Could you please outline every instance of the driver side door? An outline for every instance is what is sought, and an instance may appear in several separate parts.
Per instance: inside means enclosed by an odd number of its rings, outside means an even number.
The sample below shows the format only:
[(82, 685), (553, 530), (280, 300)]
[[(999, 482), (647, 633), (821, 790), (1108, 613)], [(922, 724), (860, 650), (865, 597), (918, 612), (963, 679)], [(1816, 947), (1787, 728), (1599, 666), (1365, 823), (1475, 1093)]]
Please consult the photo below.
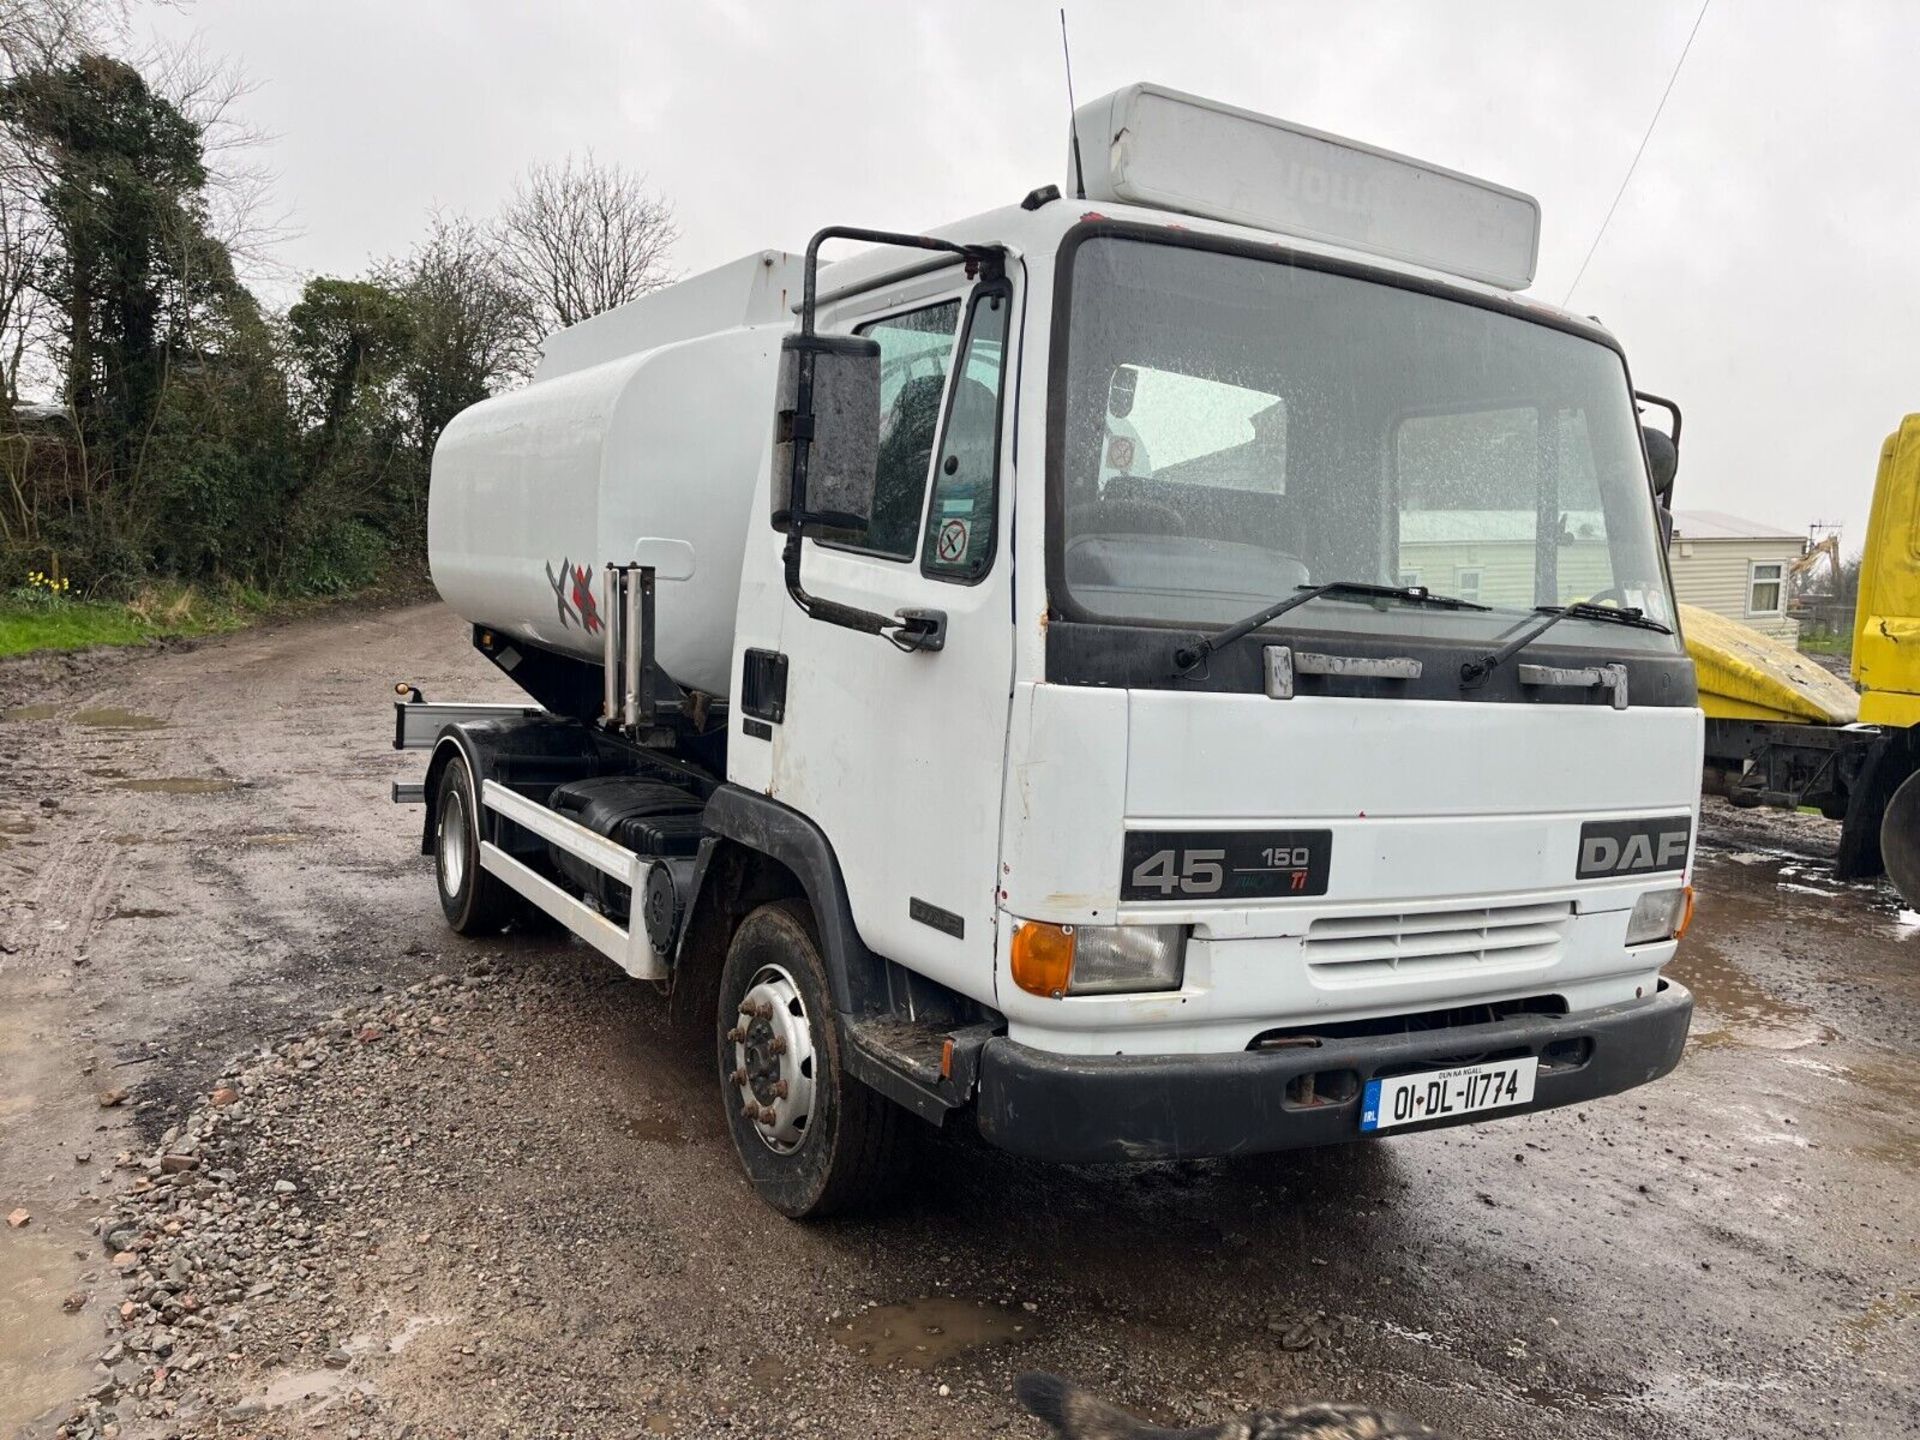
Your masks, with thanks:
[(856, 926), (870, 949), (964, 992), (990, 998), (1001, 785), (1013, 668), (1011, 504), (1014, 489), (1007, 435), (1017, 292), (1008, 280), (971, 282), (956, 268), (841, 300), (820, 313), (822, 331), (865, 334), (881, 348), (882, 398), (876, 492), (868, 526), (805, 541), (803, 582), (813, 595), (885, 614), (908, 608), (941, 611), (947, 623), (943, 649), (906, 654), (882, 638), (789, 613), (782, 627), (791, 661), (786, 710), (772, 769), (772, 794), (819, 823), (839, 858)]

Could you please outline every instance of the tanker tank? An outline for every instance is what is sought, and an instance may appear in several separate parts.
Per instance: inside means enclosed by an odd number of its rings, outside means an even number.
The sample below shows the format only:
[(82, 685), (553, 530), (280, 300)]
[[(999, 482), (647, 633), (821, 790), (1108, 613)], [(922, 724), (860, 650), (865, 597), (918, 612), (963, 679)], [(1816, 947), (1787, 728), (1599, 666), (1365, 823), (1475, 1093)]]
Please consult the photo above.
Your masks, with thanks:
[(600, 584), (605, 564), (643, 560), (642, 543), (663, 540), (691, 547), (691, 574), (672, 580), (663, 570), (657, 590), (656, 658), (662, 670), (683, 687), (728, 694), (742, 557), (764, 498), (781, 340), (792, 329), (792, 305), (799, 295), (800, 261), (781, 252), (763, 252), (671, 286), (548, 337), (533, 383), (468, 407), (445, 428), (433, 456), (428, 509), (428, 546), (432, 580), (445, 602), (466, 620), (529, 644), (599, 665), (605, 640)]

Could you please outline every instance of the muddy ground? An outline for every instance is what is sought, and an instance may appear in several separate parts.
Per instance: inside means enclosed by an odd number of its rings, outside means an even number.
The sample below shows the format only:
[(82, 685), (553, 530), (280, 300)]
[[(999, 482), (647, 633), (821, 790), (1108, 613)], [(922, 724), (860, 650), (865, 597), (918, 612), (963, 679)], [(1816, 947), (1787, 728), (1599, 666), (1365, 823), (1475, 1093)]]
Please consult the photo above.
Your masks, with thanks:
[(459, 622), (432, 606), (304, 622), (164, 652), (0, 666), (0, 1211), (31, 1215), (0, 1230), (0, 1435), (232, 1435), (1037, 1434), (1009, 1401), (1009, 1377), (1029, 1366), (1066, 1371), (1164, 1420), (1190, 1424), (1259, 1402), (1330, 1396), (1397, 1406), (1464, 1436), (1908, 1435), (1920, 1427), (1920, 927), (1882, 887), (1833, 884), (1815, 857), (1832, 838), (1819, 822), (1751, 823), (1714, 808), (1699, 876), (1702, 910), (1675, 966), (1702, 1007), (1681, 1070), (1647, 1090), (1582, 1108), (1258, 1163), (1068, 1170), (1010, 1159), (956, 1133), (925, 1145), (905, 1202), (880, 1218), (799, 1228), (764, 1210), (737, 1174), (703, 1056), (670, 1034), (656, 994), (550, 934), (466, 943), (444, 931), (417, 842), (420, 812), (387, 804), (387, 785), (420, 765), (389, 750), (388, 682), (407, 677), (436, 697), (517, 698), (465, 647)]

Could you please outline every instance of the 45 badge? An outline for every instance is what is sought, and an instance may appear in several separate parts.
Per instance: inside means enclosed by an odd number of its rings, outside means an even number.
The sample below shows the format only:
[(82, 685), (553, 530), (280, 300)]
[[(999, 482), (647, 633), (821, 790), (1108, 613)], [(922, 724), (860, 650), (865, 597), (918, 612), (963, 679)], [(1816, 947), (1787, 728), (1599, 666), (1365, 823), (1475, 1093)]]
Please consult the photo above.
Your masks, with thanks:
[(1323, 895), (1328, 890), (1331, 830), (1178, 831), (1127, 831), (1124, 842), (1120, 897), (1122, 901), (1186, 902), (1208, 900)]

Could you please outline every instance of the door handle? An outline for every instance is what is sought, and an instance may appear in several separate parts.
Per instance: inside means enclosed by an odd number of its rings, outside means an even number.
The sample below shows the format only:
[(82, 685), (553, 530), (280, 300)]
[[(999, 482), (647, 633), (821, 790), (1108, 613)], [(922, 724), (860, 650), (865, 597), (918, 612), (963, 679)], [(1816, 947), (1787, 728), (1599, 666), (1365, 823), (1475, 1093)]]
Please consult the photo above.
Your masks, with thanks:
[(943, 650), (947, 635), (948, 617), (944, 610), (920, 608), (907, 608), (895, 611), (896, 618), (901, 622), (898, 630), (887, 637), (899, 648), (911, 652), (934, 652)]

